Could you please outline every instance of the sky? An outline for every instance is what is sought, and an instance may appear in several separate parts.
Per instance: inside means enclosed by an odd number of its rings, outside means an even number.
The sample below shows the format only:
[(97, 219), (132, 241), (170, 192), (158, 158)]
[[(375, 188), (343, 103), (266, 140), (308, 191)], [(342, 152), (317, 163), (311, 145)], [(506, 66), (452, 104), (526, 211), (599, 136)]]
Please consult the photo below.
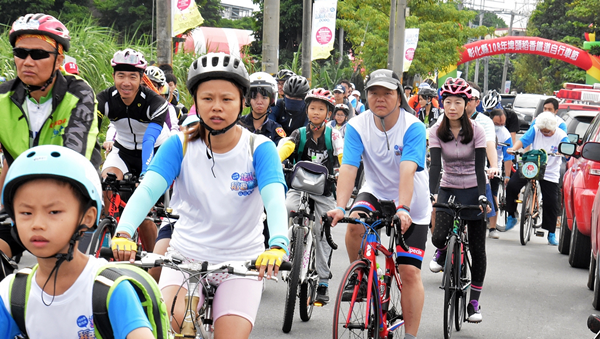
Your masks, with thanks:
[(510, 24), (510, 17), (511, 19), (510, 11), (514, 11), (518, 13), (516, 16), (512, 27), (525, 28), (527, 24), (528, 18), (538, 1), (536, 0), (463, 0), (464, 6), (473, 9), (479, 9), (483, 7), (485, 10), (492, 11), (504, 11), (508, 14), (495, 13), (499, 16), (506, 22), (508, 27)]

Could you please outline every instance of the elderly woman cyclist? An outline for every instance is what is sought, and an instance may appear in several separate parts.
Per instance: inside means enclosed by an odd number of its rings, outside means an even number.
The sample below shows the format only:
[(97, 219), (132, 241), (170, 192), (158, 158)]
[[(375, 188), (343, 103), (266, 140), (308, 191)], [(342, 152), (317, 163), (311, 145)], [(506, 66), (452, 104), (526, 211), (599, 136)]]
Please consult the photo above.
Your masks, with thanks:
[[(555, 234), (556, 222), (559, 212), (560, 204), (559, 200), (560, 192), (559, 182), (561, 157), (548, 157), (546, 168), (543, 179), (539, 180), (542, 193), (543, 205), (542, 228), (548, 231), (548, 241), (550, 245), (559, 245)], [(547, 153), (557, 153), (560, 142), (568, 142), (567, 134), (562, 130), (557, 127), (557, 120), (552, 112), (544, 112), (537, 117), (535, 125), (526, 132), (515, 144), (513, 149), (507, 151), (512, 154), (516, 150), (527, 147), (531, 144), (533, 150), (545, 149)], [(506, 199), (507, 203), (507, 213), (509, 213), (506, 230), (509, 230), (515, 226), (517, 221), (515, 215), (517, 205), (516, 200), (520, 190), (527, 183), (527, 179), (520, 178), (518, 175), (513, 175), (507, 185)]]

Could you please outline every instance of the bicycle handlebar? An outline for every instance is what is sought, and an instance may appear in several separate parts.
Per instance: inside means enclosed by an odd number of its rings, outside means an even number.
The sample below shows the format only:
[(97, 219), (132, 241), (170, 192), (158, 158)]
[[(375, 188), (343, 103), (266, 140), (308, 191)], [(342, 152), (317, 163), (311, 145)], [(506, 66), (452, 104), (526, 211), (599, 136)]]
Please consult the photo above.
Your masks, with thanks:
[[(323, 228), (328, 244), (335, 250), (339, 247), (333, 240), (331, 236), (331, 223), (333, 219), (325, 214), (322, 217), (322, 222)], [(340, 223), (363, 223), (371, 225), (376, 221), (382, 219), (374, 217), (370, 218), (368, 217), (358, 218), (344, 217), (337, 222)], [(396, 240), (397, 244), (401, 246), (402, 249), (408, 252), (410, 249), (406, 243), (402, 231), (396, 231)], [(399, 229), (398, 225), (400, 221), (396, 215), (394, 215), (391, 222), (394, 224), (389, 226), (395, 226), (397, 230)], [(376, 226), (375, 229), (380, 229), (387, 225), (386, 221)]]
[(157, 217), (165, 217), (171, 219), (179, 219), (179, 215), (173, 214), (172, 213), (172, 209), (170, 208), (159, 207), (155, 207)]
[[(132, 263), (128, 261), (118, 262), (112, 262), (119, 264), (131, 264), (143, 268), (151, 268), (163, 266), (182, 271), (191, 274), (226, 273), (242, 276), (258, 276), (259, 274), (255, 265), (255, 260), (241, 261), (233, 261), (216, 264), (209, 264), (207, 261), (201, 262), (188, 263), (184, 264), (184, 258), (176, 256), (170, 257), (153, 253), (143, 252), (136, 254), (136, 260)], [(101, 248), (101, 257), (106, 259), (113, 258), (113, 251), (109, 248)], [(278, 270), (287, 271), (291, 270), (292, 264), (288, 261), (283, 261)], [(278, 280), (275, 276), (271, 280)]]
[(451, 209), (452, 211), (459, 212), (463, 210), (475, 210), (480, 211), (481, 206), (479, 205), (462, 205), (459, 203), (450, 203), (446, 204), (442, 203), (437, 203), (433, 204), (434, 209), (435, 208), (442, 208)]
[(124, 175), (124, 179), (119, 181), (114, 173), (107, 173), (107, 175), (102, 181), (102, 189), (105, 191), (109, 190), (115, 192), (132, 192), (135, 190), (136, 186), (139, 182), (136, 177), (128, 173)]

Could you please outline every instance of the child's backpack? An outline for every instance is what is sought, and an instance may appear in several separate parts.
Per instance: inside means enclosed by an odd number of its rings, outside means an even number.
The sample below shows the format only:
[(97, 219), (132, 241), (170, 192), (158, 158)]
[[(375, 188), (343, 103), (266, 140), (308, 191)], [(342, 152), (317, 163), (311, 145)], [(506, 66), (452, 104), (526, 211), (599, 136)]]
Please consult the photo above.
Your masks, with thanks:
[[(328, 161), (327, 168), (332, 174), (334, 161), (332, 140), (332, 128), (327, 125), (324, 133), (325, 139), (325, 143), (328, 154)], [(307, 135), (306, 131), (306, 127), (300, 127), (299, 130), (300, 138), (299, 143), (297, 148), (297, 152), (295, 162), (300, 161), (307, 141), (306, 137)]]
[[(108, 315), (108, 306), (115, 287), (121, 282), (125, 280), (130, 282), (137, 294), (144, 310), (152, 327), (154, 338), (167, 339), (170, 326), (166, 305), (155, 281), (147, 272), (135, 266), (126, 264), (109, 264), (101, 267), (96, 273), (93, 289), (92, 300), (93, 315), (95, 336), (100, 339), (114, 338), (112, 327)], [(26, 335), (25, 319), (26, 301), (28, 297), (34, 273), (38, 266), (31, 268), (20, 269), (16, 274), (10, 286), (10, 297), (11, 313), (13, 318), (19, 327), (22, 333)]]

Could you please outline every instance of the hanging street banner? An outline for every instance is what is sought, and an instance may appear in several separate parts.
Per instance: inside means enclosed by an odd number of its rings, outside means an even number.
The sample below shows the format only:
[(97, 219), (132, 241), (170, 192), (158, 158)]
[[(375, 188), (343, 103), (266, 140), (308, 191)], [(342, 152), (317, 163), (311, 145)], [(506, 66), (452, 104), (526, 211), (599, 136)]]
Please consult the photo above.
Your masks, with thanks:
[(403, 72), (408, 72), (413, 59), (414, 59), (414, 54), (417, 47), (418, 40), (419, 36), (419, 28), (412, 28), (410, 29), (405, 29), (405, 36), (404, 53)]
[(204, 20), (199, 11), (195, 0), (171, 0), (172, 8), (171, 10), (172, 14), (172, 36), (174, 37), (190, 29), (200, 26)]
[(311, 33), (312, 37), (312, 56), (311, 60), (330, 58), (330, 51), (334, 48), (335, 26), (336, 20), (337, 0), (316, 0), (313, 5), (312, 29)]

